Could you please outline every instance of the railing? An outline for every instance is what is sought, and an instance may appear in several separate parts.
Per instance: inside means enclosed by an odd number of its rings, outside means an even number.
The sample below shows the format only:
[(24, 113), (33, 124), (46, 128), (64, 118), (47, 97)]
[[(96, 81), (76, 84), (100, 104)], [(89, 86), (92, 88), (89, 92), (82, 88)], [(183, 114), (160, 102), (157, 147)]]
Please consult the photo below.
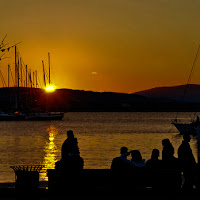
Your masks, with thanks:
[(36, 171), (40, 173), (41, 171), (45, 166), (43, 165), (20, 165), (16, 166), (10, 166), (10, 168), (11, 168), (15, 171), (13, 172), (20, 171)]
[(14, 170), (15, 174), (15, 188), (20, 189), (36, 189), (38, 187), (39, 183), (39, 174), (44, 167), (44, 165), (21, 165), (17, 166), (9, 166)]

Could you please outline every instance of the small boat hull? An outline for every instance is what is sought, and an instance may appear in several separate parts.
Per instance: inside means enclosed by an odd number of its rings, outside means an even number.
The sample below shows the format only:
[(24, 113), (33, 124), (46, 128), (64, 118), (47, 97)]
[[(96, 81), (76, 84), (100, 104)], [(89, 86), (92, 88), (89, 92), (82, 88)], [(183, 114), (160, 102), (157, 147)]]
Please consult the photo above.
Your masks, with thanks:
[(62, 120), (64, 116), (64, 113), (33, 113), (35, 114), (31, 114), (27, 115), (26, 120), (37, 121), (41, 121), (56, 120)]
[(180, 123), (174, 123), (176, 122), (172, 123), (177, 129), (180, 133), (181, 134), (185, 134), (196, 135), (197, 133), (197, 125), (196, 125), (193, 123), (188, 124), (184, 123), (186, 124)]
[(0, 121), (18, 121), (25, 120), (26, 116), (26, 114), (15, 114), (1, 113), (0, 116)]

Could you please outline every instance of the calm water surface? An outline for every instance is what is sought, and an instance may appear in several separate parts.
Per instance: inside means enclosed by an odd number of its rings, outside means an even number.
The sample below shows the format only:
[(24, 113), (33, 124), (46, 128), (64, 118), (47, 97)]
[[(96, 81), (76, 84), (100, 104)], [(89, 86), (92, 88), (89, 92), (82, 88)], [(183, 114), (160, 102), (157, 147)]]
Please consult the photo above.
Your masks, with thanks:
[[(84, 159), (84, 168), (110, 168), (111, 162), (113, 158), (119, 155), (119, 149), (123, 146), (127, 146), (129, 150), (136, 149), (140, 150), (144, 159), (150, 159), (152, 148), (158, 148), (161, 152), (162, 148), (161, 140), (168, 137), (171, 141), (175, 149), (175, 156), (177, 156), (177, 150), (182, 141), (182, 137), (178, 133), (176, 129), (171, 124), (172, 120), (176, 117), (177, 113), (158, 112), (154, 113), (149, 112), (135, 113), (110, 112), (108, 113), (94, 113), (79, 112), (77, 113), (66, 113), (64, 119), (61, 121), (37, 122), (26, 121), (16, 122), (0, 122), (1, 131), (0, 132), (0, 182), (14, 182), (15, 178), (14, 173), (10, 166), (15, 165), (27, 165), (40, 164), (45, 165), (44, 172), (40, 174), (40, 180), (47, 180), (45, 169), (55, 168), (55, 161), (60, 160), (62, 142), (63, 143), (66, 138), (66, 131), (70, 129), (74, 131), (76, 137), (77, 137), (81, 155)], [(179, 113), (178, 115), (182, 121), (191, 121), (192, 113)], [(196, 138), (192, 138), (191, 144), (195, 158), (197, 157)]]

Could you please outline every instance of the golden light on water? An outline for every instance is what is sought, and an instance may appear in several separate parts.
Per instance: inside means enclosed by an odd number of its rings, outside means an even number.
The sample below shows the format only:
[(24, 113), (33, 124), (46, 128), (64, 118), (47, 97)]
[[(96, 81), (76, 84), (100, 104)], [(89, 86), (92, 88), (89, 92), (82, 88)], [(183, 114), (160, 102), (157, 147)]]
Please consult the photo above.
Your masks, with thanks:
[(51, 85), (49, 85), (45, 88), (46, 92), (54, 92), (55, 90), (55, 86)]
[[(48, 169), (54, 169), (55, 167), (55, 163), (58, 161), (56, 156), (58, 151), (57, 147), (54, 142), (55, 138), (58, 133), (58, 131), (55, 126), (52, 125), (47, 128), (47, 132), (49, 137), (48, 138), (48, 142), (47, 140), (45, 146), (44, 150), (45, 154), (44, 156), (43, 165), (45, 166), (45, 170)], [(47, 182), (48, 178), (46, 173), (41, 173), (40, 176), (41, 179)]]

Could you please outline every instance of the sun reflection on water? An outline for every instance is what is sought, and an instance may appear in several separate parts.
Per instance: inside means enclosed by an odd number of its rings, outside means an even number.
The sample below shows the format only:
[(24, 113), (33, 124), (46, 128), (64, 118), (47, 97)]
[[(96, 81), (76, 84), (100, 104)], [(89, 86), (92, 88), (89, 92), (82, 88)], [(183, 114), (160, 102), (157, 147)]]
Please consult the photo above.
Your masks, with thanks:
[(58, 133), (58, 131), (55, 126), (52, 125), (48, 127), (47, 130), (46, 130), (49, 136), (48, 141), (46, 141), (44, 149), (45, 155), (44, 154), (43, 165), (45, 166), (44, 168), (44, 172), (40, 174), (41, 181), (42, 180), (47, 181), (48, 179), (46, 171), (47, 169), (51, 169), (55, 168), (55, 162), (57, 162), (57, 156), (56, 156), (58, 151), (57, 146), (56, 146), (54, 141), (56, 136)]

